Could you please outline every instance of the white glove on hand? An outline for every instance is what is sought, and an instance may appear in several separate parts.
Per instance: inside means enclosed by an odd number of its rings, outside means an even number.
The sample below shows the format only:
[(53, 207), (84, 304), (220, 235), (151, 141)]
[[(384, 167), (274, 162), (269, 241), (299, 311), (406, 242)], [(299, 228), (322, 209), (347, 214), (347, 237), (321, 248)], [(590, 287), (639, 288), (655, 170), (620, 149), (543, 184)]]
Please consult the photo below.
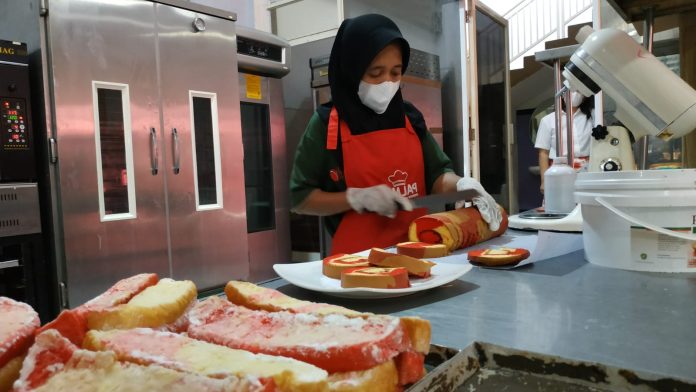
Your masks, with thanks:
[(456, 184), (457, 191), (467, 190), (472, 189), (479, 193), (479, 196), (473, 198), (472, 202), (479, 211), (482, 217), (488, 223), (490, 231), (495, 231), (499, 229), (502, 219), (502, 215), (494, 198), (489, 194), (485, 190), (479, 182), (473, 178), (469, 177), (462, 177)]
[(413, 207), (409, 199), (404, 197), (387, 186), (383, 184), (379, 185), (366, 188), (348, 188), (346, 192), (346, 197), (349, 204), (354, 210), (360, 213), (367, 211), (374, 212), (380, 215), (395, 218), (399, 206), (406, 211), (412, 211)]

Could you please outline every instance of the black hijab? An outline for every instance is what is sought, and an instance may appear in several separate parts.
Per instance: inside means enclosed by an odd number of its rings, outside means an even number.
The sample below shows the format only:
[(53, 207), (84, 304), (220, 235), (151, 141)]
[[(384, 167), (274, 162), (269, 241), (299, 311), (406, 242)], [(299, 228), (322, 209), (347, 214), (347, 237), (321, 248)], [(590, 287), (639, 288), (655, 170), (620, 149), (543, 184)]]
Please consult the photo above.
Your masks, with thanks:
[(388, 45), (395, 42), (401, 45), (403, 67), (401, 73), (405, 72), (409, 59), (410, 49), (409, 45), (394, 22), (384, 16), (376, 14), (369, 14), (344, 20), (337, 33), (331, 52), (329, 66), (329, 81), (333, 103), (337, 110), (341, 120), (346, 121), (352, 133), (359, 134), (382, 129), (400, 128), (405, 126), (403, 98), (400, 89), (394, 96), (385, 112), (377, 115), (373, 110), (362, 104), (357, 94), (359, 85), (363, 75), (369, 65), (378, 53)]

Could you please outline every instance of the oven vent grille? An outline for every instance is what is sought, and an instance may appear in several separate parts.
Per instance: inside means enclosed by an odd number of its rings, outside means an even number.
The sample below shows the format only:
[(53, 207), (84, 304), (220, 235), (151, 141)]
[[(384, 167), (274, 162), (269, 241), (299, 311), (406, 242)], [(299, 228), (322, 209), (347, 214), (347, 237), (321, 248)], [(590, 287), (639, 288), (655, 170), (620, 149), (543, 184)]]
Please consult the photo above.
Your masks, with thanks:
[(20, 226), (20, 220), (18, 219), (3, 219), (5, 220), (0, 220), (0, 228), (11, 227)]
[(0, 238), (22, 235), (41, 233), (41, 228), (39, 210), (40, 210), (37, 184), (33, 183), (0, 183)]
[(1, 194), (0, 195), (0, 201), (15, 201), (19, 198), (18, 197), (17, 193), (3, 193)]

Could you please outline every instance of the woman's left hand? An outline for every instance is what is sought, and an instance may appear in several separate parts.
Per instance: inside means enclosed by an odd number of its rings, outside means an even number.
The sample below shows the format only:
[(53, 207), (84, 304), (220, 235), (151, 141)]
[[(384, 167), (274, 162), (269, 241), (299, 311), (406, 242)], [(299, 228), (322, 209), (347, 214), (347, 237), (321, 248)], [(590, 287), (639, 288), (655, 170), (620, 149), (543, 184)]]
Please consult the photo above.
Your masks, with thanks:
[(482, 185), (476, 180), (470, 177), (463, 177), (457, 181), (456, 187), (457, 191), (468, 190), (474, 190), (480, 195), (473, 198), (472, 202), (478, 209), (482, 217), (488, 223), (490, 231), (496, 231), (499, 229), (502, 219), (502, 215), (498, 206), (494, 198), (490, 194), (486, 192)]

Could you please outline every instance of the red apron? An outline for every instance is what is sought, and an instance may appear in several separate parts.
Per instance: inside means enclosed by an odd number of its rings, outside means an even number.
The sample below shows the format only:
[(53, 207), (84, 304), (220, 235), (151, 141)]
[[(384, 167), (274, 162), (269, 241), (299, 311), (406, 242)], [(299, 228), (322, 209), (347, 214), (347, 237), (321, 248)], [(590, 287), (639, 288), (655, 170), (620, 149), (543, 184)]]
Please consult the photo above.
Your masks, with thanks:
[[(406, 127), (374, 131), (360, 135), (352, 135), (347, 123), (339, 121), (337, 110), (333, 107), (329, 120), (327, 138), (327, 150), (337, 149), (337, 139), (340, 127), (343, 157), (343, 171), (347, 187), (362, 188), (385, 184), (402, 195), (410, 198), (426, 195), (423, 158), (421, 143), (408, 118), (404, 118)], [(408, 227), (414, 219), (427, 213), (426, 209), (418, 209), (411, 212), (399, 211), (394, 219), (369, 212), (358, 213), (352, 210), (345, 213), (333, 237), (331, 254), (342, 253), (352, 253), (375, 247), (388, 247), (408, 240)]]

